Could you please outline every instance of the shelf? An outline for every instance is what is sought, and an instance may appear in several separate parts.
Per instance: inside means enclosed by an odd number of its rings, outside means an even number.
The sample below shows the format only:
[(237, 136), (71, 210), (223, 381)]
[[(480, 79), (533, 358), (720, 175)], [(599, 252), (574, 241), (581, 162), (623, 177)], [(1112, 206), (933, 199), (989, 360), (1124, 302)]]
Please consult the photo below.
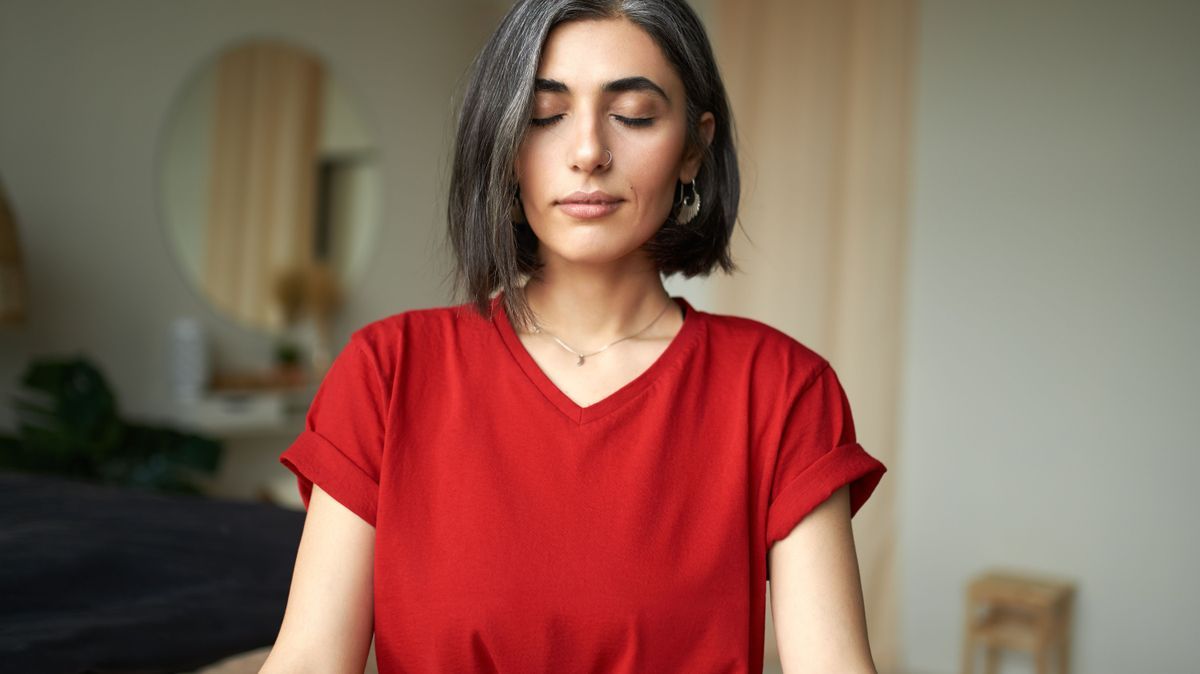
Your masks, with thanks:
[(304, 418), (315, 391), (314, 386), (294, 390), (252, 391), (226, 390), (208, 393), (200, 398), (189, 401), (177, 401), (172, 411), (172, 419), (196, 432), (227, 438), (282, 435), (294, 435), (303, 429)]

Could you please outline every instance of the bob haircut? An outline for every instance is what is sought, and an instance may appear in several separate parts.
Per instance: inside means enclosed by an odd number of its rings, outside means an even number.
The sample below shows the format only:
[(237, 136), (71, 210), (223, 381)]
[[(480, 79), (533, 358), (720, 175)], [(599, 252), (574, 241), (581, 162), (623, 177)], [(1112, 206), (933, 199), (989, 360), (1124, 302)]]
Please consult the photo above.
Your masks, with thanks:
[[(701, 212), (686, 225), (676, 222), (676, 207), (652, 238), (643, 245), (662, 275), (707, 276), (718, 266), (728, 274), (739, 269), (730, 258), (729, 245), (738, 209), (740, 183), (730, 107), (704, 26), (685, 0), (520, 0), (514, 4), (471, 65), (470, 76), (458, 116), (448, 201), (448, 233), (455, 257), (454, 288), (459, 297), (466, 296), (478, 312), (490, 320), (490, 299), (496, 291), (504, 290), (505, 311), (519, 326), (529, 326), (534, 317), (521, 288), (527, 277), (537, 276), (543, 264), (537, 258), (538, 241), (529, 224), (513, 221), (512, 208), (519, 184), (514, 170), (517, 153), (528, 127), (533, 105), (535, 76), (547, 36), (557, 24), (576, 20), (626, 18), (643, 29), (657, 43), (683, 83), (686, 96), (687, 137), (684, 151), (700, 148), (704, 144), (698, 130), (699, 116), (709, 110), (715, 118), (714, 138), (706, 149), (694, 184), (701, 197)], [(682, 183), (676, 180), (676, 195), (682, 194)]]

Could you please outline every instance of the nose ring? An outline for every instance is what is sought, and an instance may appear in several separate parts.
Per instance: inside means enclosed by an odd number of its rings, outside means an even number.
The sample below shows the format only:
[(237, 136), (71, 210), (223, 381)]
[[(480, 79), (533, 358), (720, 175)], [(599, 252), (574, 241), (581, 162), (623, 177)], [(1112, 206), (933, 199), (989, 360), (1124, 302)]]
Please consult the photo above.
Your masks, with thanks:
[(604, 168), (608, 168), (608, 166), (612, 163), (613, 157), (611, 151), (606, 149), (606, 153), (608, 154), (608, 161), (604, 164), (603, 165)]

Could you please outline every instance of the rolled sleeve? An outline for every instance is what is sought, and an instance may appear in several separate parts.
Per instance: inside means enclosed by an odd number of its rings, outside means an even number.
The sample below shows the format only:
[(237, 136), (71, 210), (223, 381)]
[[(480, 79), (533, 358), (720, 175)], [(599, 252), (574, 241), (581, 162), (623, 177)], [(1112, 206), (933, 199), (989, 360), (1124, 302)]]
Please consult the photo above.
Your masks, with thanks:
[(851, 517), (858, 512), (876, 488), (887, 468), (857, 441), (849, 402), (834, 370), (826, 361), (812, 378), (794, 395), (786, 397), (788, 404), (776, 453), (765, 530), (766, 549), (788, 535), (806, 516), (843, 486), (850, 485)]
[(351, 460), (331, 442), (316, 432), (306, 429), (280, 457), (280, 462), (296, 475), (298, 487), (305, 509), (309, 506), (314, 483), (318, 485), (333, 498), (373, 526), (376, 522), (378, 483), (366, 471)]
[(854, 442), (837, 446), (821, 457), (812, 465), (782, 488), (769, 509), (767, 528), (767, 547), (788, 535), (806, 516), (843, 486), (850, 484), (851, 518), (868, 499), (880, 481), (886, 469), (883, 464), (872, 456), (858, 443)]
[(354, 334), (325, 374), (306, 415), (305, 428), (279, 458), (280, 462), (296, 475), (298, 488), (306, 510), (309, 506), (314, 483), (333, 498), (373, 526), (376, 522), (385, 434), (386, 388), (376, 360), (360, 331)]

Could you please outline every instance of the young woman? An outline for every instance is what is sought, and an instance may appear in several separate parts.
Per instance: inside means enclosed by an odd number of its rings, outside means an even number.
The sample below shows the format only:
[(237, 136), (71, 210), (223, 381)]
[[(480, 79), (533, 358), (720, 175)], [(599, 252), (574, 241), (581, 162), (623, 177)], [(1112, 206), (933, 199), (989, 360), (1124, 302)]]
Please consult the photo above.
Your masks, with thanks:
[(729, 106), (705, 31), (684, 0), (521, 0), (513, 7), (476, 60), (460, 114), (449, 202), (449, 232), (465, 303), (391, 315), (357, 330), (324, 379), (301, 434), (280, 460), (295, 473), (308, 512), (280, 637), (263, 671), (361, 672), (373, 633), (380, 672), (762, 672), (767, 583), (785, 672), (873, 672), (850, 522), (887, 469), (858, 444), (847, 398), (827, 360), (780, 331), (748, 318), (700, 311), (664, 290), (663, 276), (735, 270), (727, 249), (737, 212), (739, 185)]

